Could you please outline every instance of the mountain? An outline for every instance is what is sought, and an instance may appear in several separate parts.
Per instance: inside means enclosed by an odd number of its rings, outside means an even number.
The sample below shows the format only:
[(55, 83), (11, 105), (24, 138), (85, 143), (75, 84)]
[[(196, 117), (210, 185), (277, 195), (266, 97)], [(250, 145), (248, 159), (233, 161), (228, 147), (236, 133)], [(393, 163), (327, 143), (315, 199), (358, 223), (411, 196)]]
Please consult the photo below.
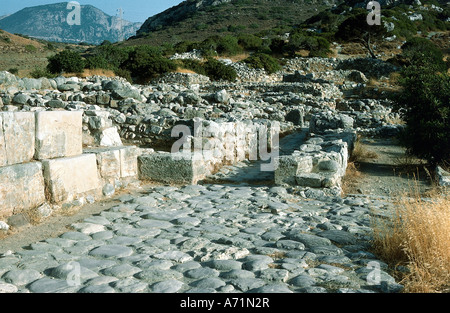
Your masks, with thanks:
[(248, 33), (254, 33), (277, 27), (293, 26), (325, 9), (335, 5), (340, 1), (332, 0), (213, 0), (188, 0), (151, 17), (146, 20), (133, 39), (135, 43), (144, 43), (146, 38), (154, 43), (172, 43), (184, 40), (202, 40), (212, 35), (243, 32)]
[[(79, 12), (73, 7), (68, 6), (67, 2), (53, 4), (43, 5), (25, 8), (15, 13), (0, 19), (0, 28), (12, 33), (17, 33), (40, 39), (50, 41), (72, 43), (84, 43), (99, 44), (106, 40), (113, 42), (133, 36), (143, 23), (133, 23), (105, 13), (93, 6), (89, 5), (81, 5)], [(76, 18), (80, 16), (79, 26)], [(69, 23), (75, 25), (68, 25), (70, 20), (75, 21)]]

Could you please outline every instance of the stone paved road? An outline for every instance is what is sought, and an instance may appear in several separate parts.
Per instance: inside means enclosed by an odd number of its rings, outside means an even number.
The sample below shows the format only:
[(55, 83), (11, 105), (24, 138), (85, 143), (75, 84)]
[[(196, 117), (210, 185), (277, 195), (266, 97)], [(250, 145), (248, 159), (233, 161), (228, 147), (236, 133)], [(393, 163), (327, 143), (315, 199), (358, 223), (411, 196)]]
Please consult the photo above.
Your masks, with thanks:
[(385, 202), (362, 197), (351, 197), (344, 199), (336, 197), (318, 200), (303, 198), (282, 187), (223, 185), (216, 184), (179, 187), (159, 186), (140, 196), (123, 195), (116, 206), (72, 225), (73, 229), (57, 237), (34, 243), (22, 251), (6, 253), (0, 256), (0, 292), (133, 293), (155, 292), (160, 293), (190, 292), (203, 293), (251, 292), (257, 293), (378, 292), (396, 292), (402, 288), (386, 271), (386, 265), (369, 252), (371, 212), (379, 211), (381, 215), (391, 207)]

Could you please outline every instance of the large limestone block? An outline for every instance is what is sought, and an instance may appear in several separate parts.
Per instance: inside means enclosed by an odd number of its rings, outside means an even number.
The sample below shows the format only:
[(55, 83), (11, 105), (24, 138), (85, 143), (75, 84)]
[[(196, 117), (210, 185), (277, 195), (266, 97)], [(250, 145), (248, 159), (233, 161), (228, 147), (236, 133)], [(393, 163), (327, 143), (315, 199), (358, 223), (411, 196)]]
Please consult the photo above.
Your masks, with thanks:
[(0, 167), (0, 215), (4, 215), (9, 216), (18, 211), (26, 209), (32, 209), (40, 206), (46, 201), (44, 179), (42, 169), (42, 164), (39, 162), (32, 162), (30, 163), (20, 164), (3, 167)]
[(120, 149), (120, 165), (121, 173), (120, 171), (121, 178), (133, 177), (137, 177), (138, 175), (138, 158), (141, 154), (141, 150), (139, 148), (132, 146), (128, 146), (130, 147), (124, 147)]
[(137, 159), (140, 154), (140, 149), (134, 146), (124, 146), (120, 147), (102, 147), (83, 150), (86, 153), (92, 153), (96, 155), (98, 169), (101, 178), (108, 183), (112, 183), (117, 179), (135, 177), (137, 178), (138, 174), (138, 163)]
[(67, 201), (71, 201), (75, 199), (79, 196), (87, 194), (92, 195), (97, 195), (101, 189), (101, 184), (97, 168), (96, 158), (95, 154), (84, 154), (78, 156), (63, 158), (43, 160), (42, 162), (44, 169), (44, 176), (52, 201), (56, 203)]
[(36, 113), (36, 151), (35, 158), (39, 160), (74, 156), (82, 154), (82, 144), (83, 140), (82, 129), (82, 111), (45, 111)]
[(35, 147), (35, 122), (34, 113), (30, 112), (0, 112), (0, 166), (4, 166), (17, 164), (31, 161), (33, 159)]
[(157, 152), (157, 153), (141, 155), (138, 158), (139, 178), (143, 180), (148, 180), (166, 183), (187, 184), (196, 184), (199, 180), (204, 178), (209, 173), (206, 165), (202, 158), (195, 158), (193, 153), (189, 154), (177, 153)]
[(277, 166), (275, 172), (275, 184), (280, 185), (288, 184), (289, 185), (296, 185), (296, 176), (297, 176), (303, 173), (310, 173), (313, 168), (313, 160), (311, 156), (307, 155), (302, 155), (295, 154), (287, 156), (281, 156), (276, 159)]
[(115, 179), (119, 179), (121, 175), (120, 149), (116, 148), (96, 148), (92, 149), (88, 149), (83, 152), (87, 153), (91, 153), (95, 154), (97, 163), (98, 170), (101, 178), (106, 183), (114, 183)]

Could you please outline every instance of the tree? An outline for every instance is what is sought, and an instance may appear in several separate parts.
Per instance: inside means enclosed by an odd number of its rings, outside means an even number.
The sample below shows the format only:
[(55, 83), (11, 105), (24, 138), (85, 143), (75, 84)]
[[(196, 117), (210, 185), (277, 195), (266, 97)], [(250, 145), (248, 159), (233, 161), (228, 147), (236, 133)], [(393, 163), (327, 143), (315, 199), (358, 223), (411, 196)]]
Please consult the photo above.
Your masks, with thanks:
[(377, 58), (374, 52), (372, 46), (374, 41), (381, 39), (381, 38), (388, 33), (383, 24), (379, 25), (370, 25), (367, 21), (367, 11), (354, 9), (356, 12), (349, 17), (340, 24), (336, 33), (336, 38), (346, 41), (356, 42), (360, 42), (368, 51), (372, 58)]

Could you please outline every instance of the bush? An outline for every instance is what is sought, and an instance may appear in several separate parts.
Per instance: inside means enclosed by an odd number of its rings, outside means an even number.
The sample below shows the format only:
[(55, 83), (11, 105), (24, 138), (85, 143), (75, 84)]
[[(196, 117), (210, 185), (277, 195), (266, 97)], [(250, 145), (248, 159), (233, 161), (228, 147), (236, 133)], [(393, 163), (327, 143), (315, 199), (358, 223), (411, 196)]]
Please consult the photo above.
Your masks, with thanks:
[(283, 47), (283, 51), (288, 53), (291, 56), (295, 56), (296, 51), (303, 49), (310, 51), (310, 56), (316, 56), (325, 57), (330, 51), (330, 44), (328, 40), (314, 33), (304, 32), (296, 32), (290, 37), (289, 42)]
[(267, 54), (261, 53), (257, 53), (244, 60), (244, 61), (247, 65), (253, 68), (258, 68), (265, 69), (267, 73), (271, 74), (276, 72), (280, 70), (282, 68), (281, 67), (277, 60), (271, 56)]
[(198, 74), (205, 75), (207, 75), (206, 71), (202, 62), (196, 60), (188, 59), (180, 60), (181, 64), (182, 62), (182, 67), (193, 71)]
[(44, 77), (49, 78), (53, 78), (57, 76), (56, 74), (53, 74), (48, 71), (48, 69), (35, 68), (30, 74), (32, 78), (40, 78)]
[(129, 54), (129, 58), (119, 67), (123, 70), (126, 70), (130, 72), (132, 77), (136, 78), (137, 81), (141, 83), (146, 83), (157, 76), (171, 71), (175, 71), (177, 67), (175, 62), (162, 56), (160, 50), (156, 48), (148, 46), (139, 46), (133, 51)]
[(29, 52), (36, 52), (37, 50), (37, 48), (35, 46), (31, 45), (26, 45), (25, 48), (26, 51)]
[(77, 73), (82, 72), (85, 66), (85, 62), (83, 58), (77, 52), (69, 50), (63, 50), (63, 51), (55, 55), (48, 58), (49, 64), (48, 62), (47, 68), (48, 72), (55, 74), (59, 74), (63, 72)]
[(12, 68), (8, 69), (8, 72), (14, 75), (17, 75), (19, 73), (19, 69), (15, 68)]
[(235, 70), (230, 66), (225, 65), (221, 62), (214, 59), (209, 59), (204, 65), (205, 72), (207, 76), (214, 80), (222, 80), (233, 81), (237, 78), (237, 74)]
[(238, 42), (238, 40), (235, 36), (227, 35), (222, 37), (220, 36), (212, 36), (204, 40), (203, 42), (199, 43), (197, 48), (202, 51), (203, 55), (207, 56), (224, 55), (232, 56), (242, 52), (242, 49)]
[(242, 34), (238, 36), (238, 44), (244, 49), (248, 51), (253, 51), (257, 50), (261, 47), (263, 43), (263, 39), (257, 36), (250, 34)]
[(131, 83), (133, 82), (132, 79), (130, 71), (122, 69), (115, 69), (114, 72), (114, 74), (120, 77), (124, 78)]
[(101, 55), (93, 55), (95, 56), (88, 57), (85, 62), (85, 68), (90, 69), (109, 69), (112, 67), (111, 66), (105, 58)]
[(120, 67), (129, 57), (130, 53), (134, 48), (123, 48), (115, 46), (111, 44), (106, 44), (97, 47), (93, 52), (94, 55), (104, 58), (107, 62), (109, 66), (108, 68), (112, 69), (116, 69)]
[(409, 64), (422, 67), (424, 66), (427, 67), (431, 66), (434, 70), (443, 72), (447, 71), (447, 65), (444, 60), (444, 56), (442, 50), (440, 49), (429, 40), (424, 38), (414, 37), (406, 42), (402, 47), (402, 56), (406, 58)]
[(403, 91), (397, 99), (398, 106), (403, 109), (403, 118), (406, 123), (406, 128), (402, 139), (409, 152), (417, 156), (425, 159), (431, 164), (438, 164), (443, 162), (450, 161), (450, 80), (450, 76), (446, 73), (436, 73), (431, 64), (427, 66), (410, 65), (402, 71), (402, 77), (399, 81), (403, 88)]
[(217, 45), (217, 49), (216, 49), (219, 55), (226, 55), (230, 56), (235, 55), (242, 52), (242, 48), (239, 45), (238, 40), (236, 37), (230, 36), (225, 36), (220, 38)]

